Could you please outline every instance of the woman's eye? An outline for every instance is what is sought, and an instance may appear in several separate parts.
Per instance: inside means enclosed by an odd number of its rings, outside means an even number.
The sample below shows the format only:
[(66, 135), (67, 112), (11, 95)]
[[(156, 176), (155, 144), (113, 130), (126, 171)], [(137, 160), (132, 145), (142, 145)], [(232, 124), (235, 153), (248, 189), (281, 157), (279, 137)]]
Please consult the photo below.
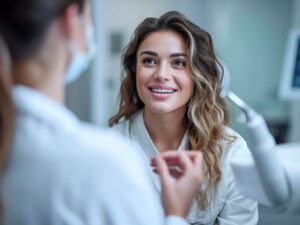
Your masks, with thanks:
[(186, 66), (186, 62), (183, 60), (175, 60), (173, 63), (173, 65), (182, 67)]
[(143, 59), (142, 63), (143, 61), (143, 64), (155, 64), (156, 62), (154, 59), (150, 58), (147, 58)]

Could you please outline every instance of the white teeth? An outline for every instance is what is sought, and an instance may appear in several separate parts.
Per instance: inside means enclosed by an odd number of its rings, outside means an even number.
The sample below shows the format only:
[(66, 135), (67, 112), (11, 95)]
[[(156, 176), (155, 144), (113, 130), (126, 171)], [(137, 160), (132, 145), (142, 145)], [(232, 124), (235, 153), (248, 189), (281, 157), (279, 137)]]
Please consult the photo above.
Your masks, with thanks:
[(157, 89), (151, 88), (151, 91), (158, 93), (171, 93), (175, 92), (175, 90), (165, 89)]

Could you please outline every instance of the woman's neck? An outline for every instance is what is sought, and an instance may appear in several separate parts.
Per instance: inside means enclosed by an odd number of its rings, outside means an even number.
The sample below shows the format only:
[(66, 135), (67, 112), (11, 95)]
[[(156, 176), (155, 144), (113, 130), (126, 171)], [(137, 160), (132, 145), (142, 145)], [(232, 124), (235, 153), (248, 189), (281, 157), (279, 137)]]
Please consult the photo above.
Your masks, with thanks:
[(144, 113), (144, 117), (145, 125), (152, 140), (159, 152), (163, 152), (169, 150), (177, 150), (181, 142), (186, 131), (186, 127), (185, 127), (183, 122), (185, 113), (185, 109), (179, 110), (173, 112), (162, 114), (155, 113), (149, 110), (145, 107)]

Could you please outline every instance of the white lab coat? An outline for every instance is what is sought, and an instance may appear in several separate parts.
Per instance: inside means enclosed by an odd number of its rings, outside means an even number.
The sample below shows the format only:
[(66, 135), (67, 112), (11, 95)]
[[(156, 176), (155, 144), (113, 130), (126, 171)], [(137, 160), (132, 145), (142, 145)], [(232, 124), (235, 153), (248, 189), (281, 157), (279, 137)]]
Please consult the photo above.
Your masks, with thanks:
[[(252, 225), (257, 224), (258, 218), (257, 203), (240, 195), (235, 185), (229, 161), (233, 154), (249, 154), (249, 151), (243, 138), (231, 129), (227, 127), (227, 132), (237, 137), (233, 144), (229, 144), (222, 142), (223, 151), (224, 151), (221, 163), (222, 177), (217, 187), (217, 192), (212, 191), (213, 198), (206, 211), (199, 208), (195, 199), (193, 203), (188, 216), (188, 220), (191, 224), (204, 225), (212, 225), (216, 224), (221, 225)], [(152, 141), (145, 126), (143, 115), (143, 110), (139, 110), (132, 118), (130, 124), (129, 120), (123, 120), (111, 129), (120, 132), (140, 145), (140, 151), (144, 152), (144, 157), (145, 165), (149, 165), (149, 160), (159, 153)], [(161, 189), (159, 177), (153, 173), (150, 166), (148, 168), (148, 172), (152, 177), (152, 181), (155, 189), (156, 199), (160, 196)], [(187, 133), (186, 132), (178, 149), (179, 151), (185, 149), (188, 139)], [(163, 213), (163, 209), (160, 205), (160, 212)]]
[(187, 225), (186, 221), (179, 217), (171, 216), (166, 219), (158, 211), (160, 202), (154, 200), (154, 192), (150, 183), (150, 178), (140, 157), (132, 147), (131, 143), (115, 133), (99, 130), (87, 124), (80, 122), (68, 109), (35, 90), (22, 86), (16, 86), (13, 90), (13, 96), (18, 112), (16, 119), (15, 133), (12, 146), (1, 181), (1, 198), (4, 208), (1, 224), (6, 225), (84, 225), (144, 225), (165, 224)]

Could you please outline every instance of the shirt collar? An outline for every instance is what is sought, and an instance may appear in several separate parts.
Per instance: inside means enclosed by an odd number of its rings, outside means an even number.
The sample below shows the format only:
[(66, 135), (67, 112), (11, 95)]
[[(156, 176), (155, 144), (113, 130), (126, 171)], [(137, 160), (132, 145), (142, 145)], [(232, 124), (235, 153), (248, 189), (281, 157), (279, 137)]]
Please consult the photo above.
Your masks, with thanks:
[(30, 115), (42, 120), (45, 122), (49, 123), (54, 126), (73, 126), (79, 121), (75, 115), (68, 109), (63, 105), (55, 101), (49, 97), (42, 93), (34, 89), (21, 85), (14, 85), (12, 92), (13, 99), (18, 112), (18, 113)]
[[(143, 115), (144, 111), (143, 109), (139, 111), (138, 111), (134, 117), (135, 117), (133, 121), (134, 121), (132, 125), (133, 132), (135, 133), (139, 143), (144, 150), (148, 158), (149, 159), (150, 159), (158, 154), (159, 154), (159, 152), (152, 141), (152, 140), (149, 134), (145, 125), (144, 119)], [(187, 145), (188, 139), (188, 132), (186, 131), (182, 140), (179, 146), (178, 151), (180, 151), (185, 150)]]

